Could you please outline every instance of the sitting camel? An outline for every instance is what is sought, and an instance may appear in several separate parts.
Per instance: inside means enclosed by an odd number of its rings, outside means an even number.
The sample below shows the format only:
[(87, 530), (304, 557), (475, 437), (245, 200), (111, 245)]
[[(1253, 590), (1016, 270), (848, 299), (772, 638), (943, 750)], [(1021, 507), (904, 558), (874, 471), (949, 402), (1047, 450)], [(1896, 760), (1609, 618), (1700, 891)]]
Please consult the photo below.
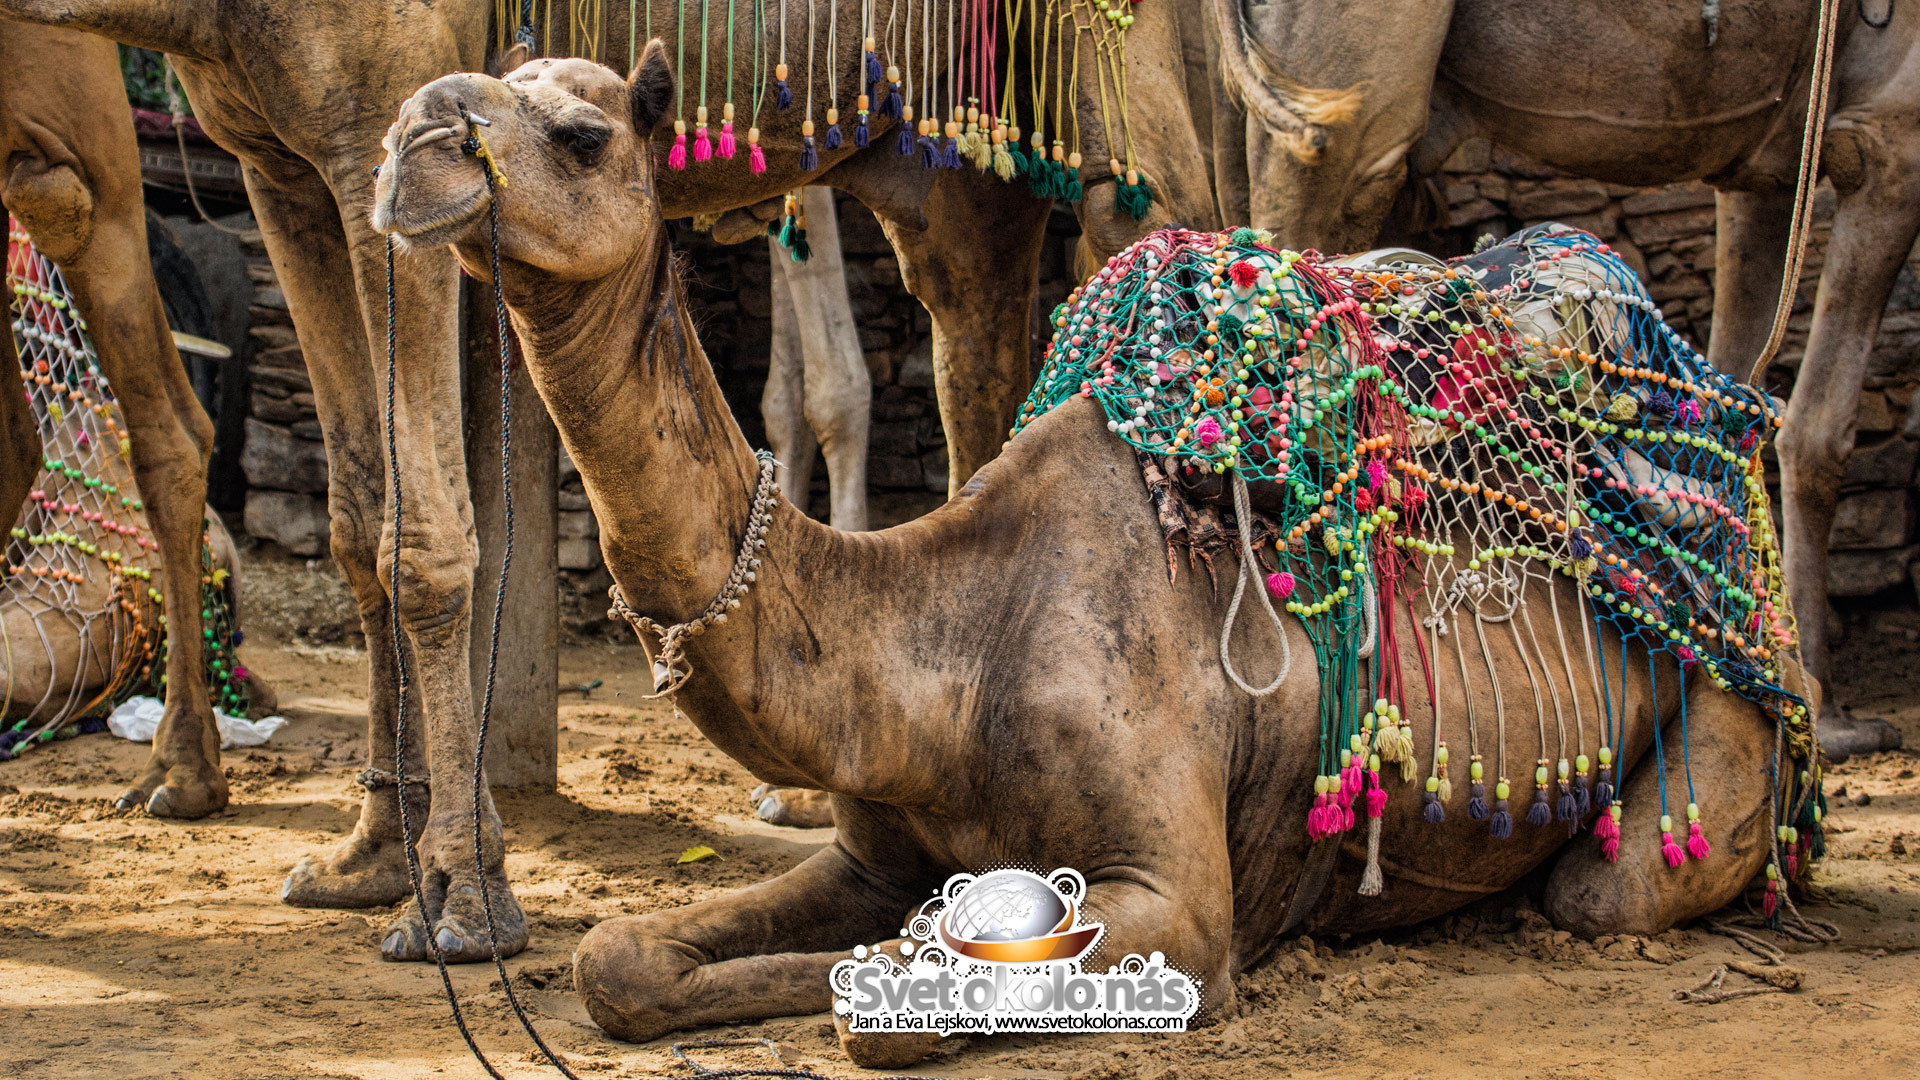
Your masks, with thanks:
[[(1274, 694), (1253, 698), (1234, 687), (1217, 656), (1226, 599), (1196, 580), (1170, 581), (1160, 523), (1142, 490), (1140, 464), (1096, 404), (1079, 396), (1033, 420), (941, 510), (881, 533), (842, 533), (811, 520), (773, 493), (770, 471), (735, 426), (694, 333), (662, 223), (647, 133), (670, 105), (673, 80), (663, 45), (652, 42), (628, 78), (584, 61), (520, 71), (505, 82), (475, 73), (442, 77), (414, 93), (388, 133), (373, 225), (414, 250), (449, 245), (469, 272), (498, 278), (528, 364), (598, 513), (618, 606), (673, 625), (654, 671), (712, 742), (764, 780), (831, 791), (837, 842), (778, 877), (713, 901), (599, 923), (577, 947), (575, 979), (591, 1017), (617, 1038), (641, 1041), (695, 1025), (818, 1012), (829, 1006), (828, 970), (855, 947), (896, 938), (906, 914), (953, 872), (1014, 861), (1075, 868), (1086, 877), (1085, 917), (1104, 924), (1111, 956), (1158, 951), (1203, 981), (1207, 1009), (1231, 1009), (1234, 979), (1290, 927), (1351, 933), (1426, 919), (1506, 887), (1551, 859), (1546, 910), (1575, 932), (1656, 932), (1734, 899), (1769, 858), (1773, 725), (1758, 707), (1696, 678), (1683, 694), (1693, 745), (1704, 837), (1719, 854), (1669, 869), (1656, 842), (1655, 769), (1627, 773), (1618, 864), (1559, 827), (1519, 829), (1499, 844), (1466, 812), (1424, 825), (1417, 799), (1390, 802), (1376, 861), (1388, 884), (1377, 900), (1351, 901), (1362, 869), (1349, 853), (1324, 895), (1308, 880), (1312, 854), (1339, 850), (1298, 827), (1313, 798), (1322, 686), (1314, 664), (1298, 662)], [(1661, 739), (1669, 756), (1680, 754), (1681, 681), (1626, 642), (1626, 672), (1609, 690), (1621, 724), (1616, 763), (1630, 769)], [(1441, 682), (1438, 712), (1410, 699), (1414, 750), (1427, 752), (1429, 729), (1465, 746), (1465, 709), (1494, 710), (1488, 687)], [(1240, 669), (1276, 670), (1283, 649), (1313, 655), (1300, 621), (1286, 620), (1281, 641), (1248, 629), (1231, 642)], [(855, 1062), (898, 1067), (923, 1055), (930, 1041), (918, 1034), (844, 1039)], [(436, 760), (472, 760), (471, 731), (437, 715), (428, 734)], [(409, 911), (393, 932), (421, 951), (427, 936), (487, 932)], [(1487, 660), (1499, 683), (1529, 678), (1517, 637), (1495, 635)], [(449, 841), (474, 852), (465, 824), (476, 811), (463, 787), (435, 794), (434, 814), (464, 823)], [(484, 847), (497, 911), (505, 905), (502, 836), (489, 815)], [(1575, 605), (1567, 580), (1534, 580), (1533, 603)], [(513, 907), (500, 920), (506, 948), (524, 943), (524, 921)], [(1601, 716), (1597, 685), (1562, 686)], [(1420, 632), (1393, 609), (1399, 641)], [(1603, 626), (1608, 656), (1624, 644)], [(494, 187), (489, 161), (511, 182)]]
[[(111, 42), (73, 29), (0, 22), (0, 200), (31, 234), (40, 250), (59, 265), (97, 348), (99, 364), (123, 405), (131, 444), (133, 475), (143, 496), (162, 568), (160, 578), (170, 636), (167, 667), (168, 703), (147, 767), (117, 802), (161, 816), (196, 818), (225, 808), (228, 796), (203, 660), (200, 574), (203, 516), (213, 429), (190, 386), (171, 336), (149, 262), (140, 168), (116, 49)], [(12, 521), (18, 502), (6, 504), (3, 516)]]
[[(1835, 59), (1819, 164), (1838, 198), (1803, 357), (1779, 443), (1783, 542), (1795, 607), (1803, 613), (1801, 652), (1812, 678), (1829, 681), (1827, 549), (1879, 320), (1920, 228), (1920, 135), (1912, 105), (1920, 91), (1920, 8), (1890, 3), (1879, 20), (1864, 6), (1804, 0), (1690, 3), (1632, 2), (1576, 9), (1483, 0), (1288, 4), (1211, 0), (1206, 9), (1216, 45), (1215, 160), (1223, 214), (1252, 221), (1292, 247), (1340, 250), (1370, 243), (1406, 179), (1434, 176), (1457, 147), (1477, 136), (1579, 176), (1637, 186), (1703, 179), (1718, 189), (1712, 330), (1706, 352), (1719, 370), (1745, 378), (1766, 343), (1783, 276), (1821, 15), (1833, 12)], [(1900, 734), (1884, 721), (1843, 714), (1830, 694), (1820, 721), (1822, 746), (1837, 756), (1898, 747)], [(1330, 92), (1305, 87), (1351, 88), (1347, 117), (1317, 126), (1301, 119)]]

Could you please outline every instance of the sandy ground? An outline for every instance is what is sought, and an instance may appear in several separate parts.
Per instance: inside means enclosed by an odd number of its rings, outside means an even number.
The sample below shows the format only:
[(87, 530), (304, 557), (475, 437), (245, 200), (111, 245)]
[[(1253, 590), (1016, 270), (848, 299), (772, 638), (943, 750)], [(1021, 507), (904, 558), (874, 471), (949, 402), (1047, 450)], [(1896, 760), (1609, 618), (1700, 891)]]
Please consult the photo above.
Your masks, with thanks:
[[(0, 1077), (380, 1078), (481, 1075), (454, 1031), (431, 966), (383, 964), (376, 943), (390, 911), (306, 911), (279, 904), (281, 877), (301, 855), (330, 847), (355, 820), (362, 749), (364, 657), (344, 645), (249, 644), (247, 662), (275, 681), (292, 724), (270, 747), (227, 755), (235, 806), (213, 820), (171, 825), (106, 805), (147, 750), (102, 735), (49, 745), (0, 771)], [(1801, 1075), (1880, 1078), (1920, 1074), (1920, 755), (1901, 752), (1839, 767), (1830, 857), (1819, 867), (1813, 913), (1844, 928), (1840, 944), (1815, 948), (1786, 943), (1805, 988), (1711, 1005), (1678, 1004), (1672, 995), (1743, 952), (1730, 940), (1697, 927), (1653, 939), (1582, 942), (1552, 931), (1520, 895), (1500, 898), (1473, 913), (1380, 938), (1288, 943), (1240, 981), (1241, 1014), (1181, 1036), (983, 1037), (950, 1041), (918, 1073), (954, 1076), (1183, 1080), (1204, 1077), (1624, 1077)], [(632, 646), (571, 646), (562, 657), (563, 682), (607, 681), (590, 699), (563, 703), (561, 784), (557, 794), (503, 797), (511, 875), (532, 922), (533, 946), (508, 966), (543, 1035), (585, 1076), (683, 1075), (665, 1044), (618, 1044), (590, 1024), (571, 990), (570, 949), (596, 920), (700, 900), (782, 871), (818, 848), (829, 834), (760, 825), (747, 815), (748, 776), (667, 709), (641, 705)], [(1843, 667), (1860, 711), (1892, 718), (1920, 746), (1920, 615), (1894, 610), (1855, 618)], [(546, 1076), (508, 1012), (492, 969), (475, 966), (454, 973), (481, 1042), (509, 1077)], [(677, 1035), (757, 1034), (775, 1039), (788, 1063), (852, 1076), (825, 1015)], [(760, 1051), (699, 1051), (710, 1065), (761, 1063)], [(717, 848), (720, 858), (676, 866), (678, 853), (698, 843)]]

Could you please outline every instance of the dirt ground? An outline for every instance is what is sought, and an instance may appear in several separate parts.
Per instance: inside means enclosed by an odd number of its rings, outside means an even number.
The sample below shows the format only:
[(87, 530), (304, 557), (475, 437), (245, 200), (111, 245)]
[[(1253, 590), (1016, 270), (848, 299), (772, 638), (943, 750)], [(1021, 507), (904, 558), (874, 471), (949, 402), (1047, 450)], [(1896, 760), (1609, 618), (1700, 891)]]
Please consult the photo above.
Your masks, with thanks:
[[(275, 682), (291, 724), (269, 747), (227, 754), (235, 805), (214, 819), (176, 825), (107, 807), (148, 749), (101, 735), (48, 745), (0, 770), (0, 1077), (195, 1078), (480, 1076), (451, 1023), (432, 967), (382, 963), (376, 945), (391, 911), (307, 911), (282, 906), (277, 891), (288, 867), (348, 833), (358, 809), (352, 777), (362, 765), (364, 654), (259, 622), (245, 660)], [(1800, 1075), (1885, 1078), (1920, 1074), (1920, 755), (1900, 751), (1836, 768), (1830, 856), (1818, 869), (1811, 913), (1843, 928), (1840, 943), (1816, 948), (1783, 941), (1804, 988), (1707, 1005), (1673, 1000), (1723, 962), (1748, 956), (1731, 940), (1697, 926), (1649, 940), (1583, 942), (1552, 931), (1521, 896), (1500, 898), (1469, 914), (1382, 937), (1288, 943), (1240, 981), (1241, 1014), (1178, 1036), (979, 1037), (953, 1040), (916, 1073), (966, 1077), (1159, 1078), (1399, 1077), (1554, 1078)], [(749, 817), (749, 777), (668, 710), (638, 702), (640, 661), (633, 646), (570, 646), (562, 655), (563, 684), (606, 680), (589, 698), (563, 701), (559, 792), (505, 797), (510, 873), (533, 926), (533, 946), (508, 964), (542, 1034), (585, 1076), (689, 1075), (668, 1054), (671, 1040), (747, 1033), (775, 1039), (788, 1063), (851, 1077), (825, 1015), (689, 1033), (647, 1046), (613, 1042), (591, 1024), (571, 990), (570, 950), (596, 920), (695, 901), (778, 873), (817, 849), (830, 834), (766, 826)], [(1920, 613), (1895, 609), (1853, 616), (1841, 665), (1857, 709), (1892, 720), (1920, 745)], [(554, 1075), (536, 1063), (490, 968), (469, 967), (453, 975), (482, 1044), (510, 1078)], [(766, 1063), (759, 1050), (696, 1051), (707, 1065)], [(677, 866), (682, 850), (704, 843), (720, 857)], [(307, 584), (315, 611), (329, 607), (325, 584)]]

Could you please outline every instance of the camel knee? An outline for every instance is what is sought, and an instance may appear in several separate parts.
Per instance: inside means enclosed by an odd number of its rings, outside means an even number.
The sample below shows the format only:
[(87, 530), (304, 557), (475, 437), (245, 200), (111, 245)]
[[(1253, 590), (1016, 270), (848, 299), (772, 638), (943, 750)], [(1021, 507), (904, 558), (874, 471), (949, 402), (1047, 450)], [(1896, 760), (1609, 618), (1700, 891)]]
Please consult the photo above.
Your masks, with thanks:
[(449, 536), (444, 543), (425, 535), (404, 537), (397, 552), (397, 568), (392, 551), (381, 551), (379, 560), (389, 591), (397, 606), (402, 627), (416, 639), (452, 632), (463, 624), (468, 612), (477, 557), (470, 557), (471, 541)]
[(1792, 486), (1801, 498), (1820, 497), (1830, 500), (1837, 491), (1854, 444), (1851, 415), (1843, 422), (1828, 423), (1813, 417), (1804, 418), (1798, 423), (1787, 423), (1777, 432), (1776, 447), (1783, 471), (1792, 477)]
[(682, 1025), (676, 1022), (674, 1004), (681, 999), (684, 980), (698, 967), (698, 960), (681, 947), (647, 931), (647, 915), (612, 919), (595, 926), (583, 937), (575, 952), (574, 984), (592, 1020), (613, 1037), (631, 1042), (644, 1042), (668, 1033)]
[(4, 191), (4, 203), (10, 213), (19, 218), (42, 253), (64, 267), (81, 257), (89, 246), (92, 238), (94, 200), (90, 189), (70, 166), (64, 164), (37, 170), (30, 161), (8, 176)]

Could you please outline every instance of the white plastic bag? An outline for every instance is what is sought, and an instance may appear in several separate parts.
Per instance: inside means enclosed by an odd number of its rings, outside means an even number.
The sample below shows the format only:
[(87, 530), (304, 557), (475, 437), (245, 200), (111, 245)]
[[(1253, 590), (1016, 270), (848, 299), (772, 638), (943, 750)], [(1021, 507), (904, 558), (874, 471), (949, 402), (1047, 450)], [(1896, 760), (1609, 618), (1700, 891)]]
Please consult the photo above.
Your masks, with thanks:
[[(164, 711), (164, 702), (152, 697), (136, 696), (129, 699), (113, 711), (108, 718), (108, 729), (114, 735), (136, 742), (151, 742), (161, 721)], [(263, 745), (288, 722), (285, 717), (276, 715), (253, 721), (214, 710), (223, 750)]]

